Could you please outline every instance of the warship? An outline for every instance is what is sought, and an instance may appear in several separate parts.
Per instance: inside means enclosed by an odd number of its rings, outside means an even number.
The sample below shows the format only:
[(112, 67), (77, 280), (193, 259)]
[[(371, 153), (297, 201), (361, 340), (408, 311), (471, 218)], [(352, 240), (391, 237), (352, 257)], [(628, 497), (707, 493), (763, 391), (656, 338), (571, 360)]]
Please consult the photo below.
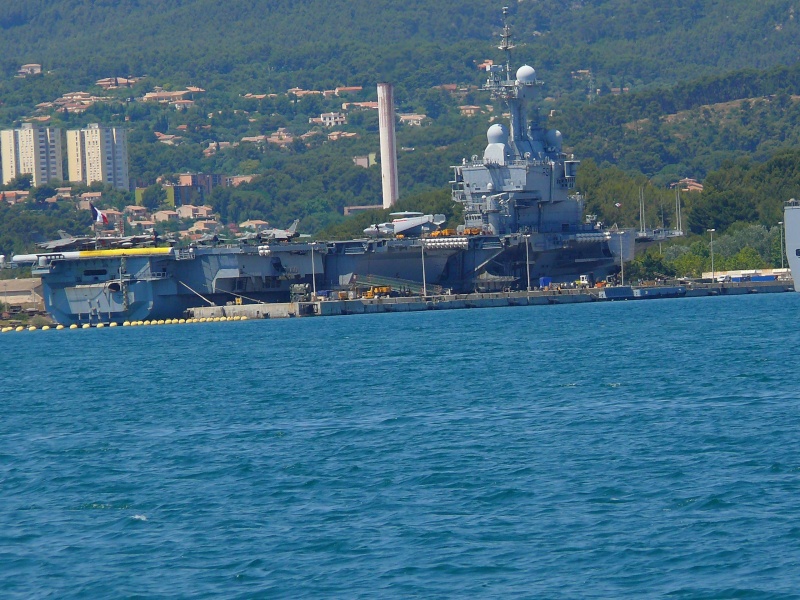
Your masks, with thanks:
[(338, 241), (304, 241), (256, 236), (227, 243), (181, 247), (127, 247), (64, 249), (14, 257), (13, 261), (34, 263), (33, 274), (41, 277), (45, 307), (55, 321), (63, 325), (182, 317), (186, 310), (197, 306), (289, 301), (297, 288), (352, 292), (365, 283), (379, 283), (436, 292), (468, 293), (477, 291), (524, 290), (551, 282), (572, 282), (582, 275), (599, 280), (619, 271), (623, 262), (633, 259), (636, 231), (604, 227), (593, 217), (584, 218), (584, 199), (574, 190), (579, 161), (563, 151), (561, 132), (541, 126), (538, 115), (528, 120), (528, 106), (543, 85), (532, 66), (524, 65), (513, 71), (511, 65), (512, 37), (504, 9), (500, 49), (504, 54), (505, 64), (487, 66), (487, 79), (483, 89), (508, 107), (508, 125), (496, 123), (489, 127), (483, 156), (473, 155), (452, 168), (452, 199), (463, 206), (464, 223), (454, 229), (441, 229), (444, 219), (439, 215), (402, 214), (403, 225), (387, 223), (368, 228), (367, 238)]

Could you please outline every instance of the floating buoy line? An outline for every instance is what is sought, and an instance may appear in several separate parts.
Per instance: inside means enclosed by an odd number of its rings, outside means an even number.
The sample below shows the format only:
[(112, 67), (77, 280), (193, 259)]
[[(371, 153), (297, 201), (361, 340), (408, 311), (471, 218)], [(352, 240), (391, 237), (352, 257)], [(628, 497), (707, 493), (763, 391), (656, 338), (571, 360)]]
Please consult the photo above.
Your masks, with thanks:
[(120, 324), (116, 322), (89, 324), (88, 323), (80, 325), (74, 324), (67, 326), (61, 324), (55, 325), (46, 325), (39, 327), (33, 325), (25, 326), (20, 325), (16, 326), (8, 326), (0, 328), (0, 333), (18, 332), (27, 331), (36, 331), (86, 329), (95, 329), (112, 328), (120, 326), (125, 327), (152, 326), (218, 322), (241, 321), (249, 320), (247, 316), (222, 317), (154, 320), (134, 321), (125, 321)]

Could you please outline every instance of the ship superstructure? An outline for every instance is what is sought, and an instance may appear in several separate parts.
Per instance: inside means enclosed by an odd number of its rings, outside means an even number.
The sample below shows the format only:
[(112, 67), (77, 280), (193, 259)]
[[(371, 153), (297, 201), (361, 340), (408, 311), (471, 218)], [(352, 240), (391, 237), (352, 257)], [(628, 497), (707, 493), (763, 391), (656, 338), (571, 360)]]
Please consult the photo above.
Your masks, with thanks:
[(492, 234), (569, 232), (584, 228), (581, 222), (583, 211), (582, 199), (574, 193), (576, 175), (579, 162), (562, 152), (562, 134), (557, 130), (539, 126), (538, 118), (529, 123), (526, 116), (527, 103), (534, 99), (543, 82), (539, 80), (533, 67), (524, 64), (512, 73), (510, 55), (513, 48), (509, 25), (504, 23), (500, 48), (506, 55), (505, 65), (488, 65), (488, 79), (483, 89), (505, 104), (509, 111), (509, 127), (499, 123), (491, 125), (487, 133), (488, 143), (481, 157), (473, 156), (454, 168), (453, 199), (464, 206), (465, 228)]

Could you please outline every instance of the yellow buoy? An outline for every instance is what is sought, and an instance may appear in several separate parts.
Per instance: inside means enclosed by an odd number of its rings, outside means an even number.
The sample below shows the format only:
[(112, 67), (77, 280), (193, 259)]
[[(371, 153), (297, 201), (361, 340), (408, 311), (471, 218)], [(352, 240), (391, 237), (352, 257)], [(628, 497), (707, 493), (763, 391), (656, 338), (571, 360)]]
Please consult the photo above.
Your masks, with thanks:
[(17, 327), (16, 327), (15, 331), (20, 332), (18, 331), (23, 331), (24, 329), (24, 327), (23, 326), (19, 326)]
[(221, 318), (220, 316), (220, 321), (224, 322), (227, 321), (227, 317), (223, 316)]
[(0, 333), (6, 333), (12, 330), (12, 328), (10, 327), (2, 327), (4, 328), (0, 329)]
[(159, 320), (155, 323), (158, 325), (162, 325), (165, 324), (165, 321), (163, 320)]
[(123, 327), (130, 326), (131, 326), (131, 323), (128, 321), (124, 321), (123, 323)]
[(70, 329), (78, 329), (78, 325), (76, 324), (71, 324), (69, 328)]
[(60, 330), (64, 329), (64, 325), (60, 324), (56, 326), (56, 330)]
[(106, 326), (102, 323), (99, 323), (95, 326), (98, 328), (102, 328)]
[(178, 320), (179, 325), (180, 324), (182, 324), (186, 323), (186, 320), (182, 318)]
[(247, 316), (243, 316), (242, 315), (241, 320), (248, 320), (248, 317)]
[(37, 330), (36, 326), (30, 326), (26, 329), (28, 329), (28, 331), (35, 331)]
[(82, 329), (88, 329), (92, 326), (90, 324), (86, 323), (87, 324), (83, 324)]
[(43, 332), (44, 331), (50, 330), (50, 326), (46, 325), (41, 328)]
[(118, 323), (116, 322), (111, 322), (109, 325), (109, 327), (117, 327), (118, 325)]

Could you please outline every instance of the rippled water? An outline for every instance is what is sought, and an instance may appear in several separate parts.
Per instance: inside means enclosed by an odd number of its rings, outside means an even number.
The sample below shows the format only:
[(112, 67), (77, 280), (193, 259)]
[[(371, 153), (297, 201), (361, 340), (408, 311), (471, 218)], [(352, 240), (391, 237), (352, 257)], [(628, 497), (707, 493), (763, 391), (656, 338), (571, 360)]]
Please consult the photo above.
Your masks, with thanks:
[(0, 598), (127, 597), (330, 597), (761, 598), (800, 597), (800, 394), (793, 366), (800, 344), (800, 294), (455, 311), (117, 329), (10, 333), (0, 336)]

